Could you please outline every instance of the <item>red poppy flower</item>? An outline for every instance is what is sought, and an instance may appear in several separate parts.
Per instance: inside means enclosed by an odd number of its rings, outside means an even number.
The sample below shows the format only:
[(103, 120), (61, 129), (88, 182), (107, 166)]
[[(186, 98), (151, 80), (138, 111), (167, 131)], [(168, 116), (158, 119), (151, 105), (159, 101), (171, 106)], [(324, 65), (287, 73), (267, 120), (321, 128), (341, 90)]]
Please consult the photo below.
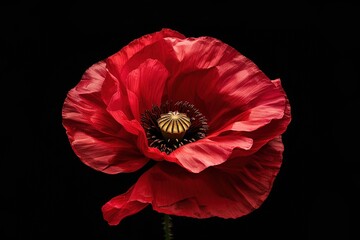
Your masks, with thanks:
[(162, 29), (157, 32), (143, 36), (135, 40), (110, 57), (91, 66), (83, 75), (80, 82), (68, 92), (62, 109), (63, 124), (72, 147), (79, 159), (90, 167), (108, 174), (128, 173), (137, 171), (150, 161), (154, 164), (147, 170), (127, 192), (111, 199), (102, 207), (103, 217), (111, 225), (116, 225), (123, 219), (140, 211), (150, 204), (155, 211), (171, 215), (198, 218), (207, 218), (215, 216), (222, 218), (237, 218), (247, 214), (258, 208), (267, 197), (281, 166), (284, 148), (281, 137), (291, 120), (290, 105), (279, 79), (271, 80), (250, 60), (228, 45), (217, 39), (210, 37), (187, 37), (176, 31), (169, 29)]

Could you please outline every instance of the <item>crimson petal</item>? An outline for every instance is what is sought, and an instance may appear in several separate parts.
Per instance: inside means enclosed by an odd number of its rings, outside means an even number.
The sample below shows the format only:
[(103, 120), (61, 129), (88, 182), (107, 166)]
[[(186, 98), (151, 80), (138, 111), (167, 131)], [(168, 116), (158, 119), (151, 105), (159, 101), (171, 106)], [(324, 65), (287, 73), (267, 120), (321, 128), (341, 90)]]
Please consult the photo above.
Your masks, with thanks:
[(253, 141), (252, 139), (238, 134), (237, 135), (233, 134), (228, 136), (219, 136), (211, 138), (205, 138), (197, 141), (193, 143), (187, 144), (177, 149), (168, 156), (167, 155), (165, 159), (171, 162), (175, 162), (186, 169), (191, 172), (198, 173), (211, 166), (218, 165), (226, 161), (230, 156), (235, 148), (241, 149), (244, 151), (248, 151), (252, 147)]
[(291, 120), (290, 107), (289, 101), (283, 90), (279, 79), (269, 82), (274, 87), (269, 89), (268, 96), (264, 96), (264, 102), (259, 106), (255, 106), (248, 111), (239, 115), (244, 119), (226, 125), (222, 128), (212, 132), (205, 139), (199, 140), (193, 143), (185, 145), (177, 149), (168, 156), (166, 156), (166, 160), (177, 163), (181, 166), (192, 172), (198, 172), (202, 171), (208, 167), (218, 165), (228, 160), (235, 150), (244, 157), (254, 153), (266, 143), (284, 132)]
[(179, 39), (177, 40), (167, 39), (168, 42), (172, 41), (173, 47), (179, 61), (177, 70), (167, 84), (168, 98), (177, 101), (186, 100), (192, 103), (199, 108), (202, 113), (207, 117), (210, 128), (209, 131), (218, 131), (237, 121), (243, 121), (245, 117), (255, 121), (248, 123), (258, 128), (264, 125), (274, 118), (282, 118), (285, 102), (284, 95), (272, 82), (252, 61), (241, 54), (235, 49), (219, 40), (209, 37), (200, 37), (198, 38)]
[(122, 172), (132, 172), (142, 167), (148, 162), (148, 158), (142, 155), (137, 149), (134, 137), (126, 132), (112, 117), (106, 110), (106, 106), (102, 100), (100, 92), (102, 84), (107, 73), (105, 62), (102, 61), (90, 67), (83, 75), (80, 82), (72, 89), (68, 93), (62, 108), (63, 125), (66, 131), (69, 140), (74, 151), (80, 159), (87, 165), (97, 170), (112, 174)]
[(179, 166), (165, 162), (160, 162), (143, 174), (136, 183), (128, 192), (112, 199), (107, 203), (103, 209), (104, 217), (110, 224), (117, 224), (124, 218), (139, 211), (148, 204), (152, 204), (153, 209), (161, 213), (173, 215), (197, 218), (221, 217), (222, 218), (237, 218), (247, 214), (260, 207), (267, 197), (273, 185), (275, 178), (279, 171), (282, 161), (283, 145), (280, 137), (277, 137), (261, 148), (255, 155), (244, 158), (238, 157), (235, 153), (229, 161), (217, 167), (207, 169), (197, 174), (189, 172)]
[[(139, 38), (134, 40), (118, 52), (113, 55), (107, 59), (108, 68), (110, 73), (120, 80), (125, 79), (128, 73), (130, 72), (147, 59), (152, 57), (161, 55), (160, 53), (168, 47), (162, 45), (154, 48), (149, 56), (147, 54), (146, 47), (155, 45), (159, 42), (163, 42), (164, 38), (170, 37), (173, 38), (185, 38), (185, 36), (178, 32), (167, 28), (164, 28), (159, 31), (154, 33), (145, 35)], [(167, 55), (169, 52), (163, 52), (163, 55)]]
[(130, 201), (131, 195), (133, 190), (132, 186), (125, 194), (115, 197), (108, 202), (102, 207), (102, 211), (104, 219), (108, 222), (109, 225), (115, 225), (119, 224), (121, 220), (130, 215), (132, 215), (140, 211), (145, 208), (148, 204), (149, 203), (144, 203), (137, 201)]
[(130, 109), (131, 107), (134, 117), (140, 122), (140, 114), (146, 110), (150, 109), (155, 105), (159, 106), (161, 103), (162, 94), (165, 86), (165, 82), (168, 77), (168, 72), (166, 69), (158, 60), (148, 59), (137, 68), (137, 69), (130, 72), (126, 80), (126, 85), (127, 92), (129, 99)]

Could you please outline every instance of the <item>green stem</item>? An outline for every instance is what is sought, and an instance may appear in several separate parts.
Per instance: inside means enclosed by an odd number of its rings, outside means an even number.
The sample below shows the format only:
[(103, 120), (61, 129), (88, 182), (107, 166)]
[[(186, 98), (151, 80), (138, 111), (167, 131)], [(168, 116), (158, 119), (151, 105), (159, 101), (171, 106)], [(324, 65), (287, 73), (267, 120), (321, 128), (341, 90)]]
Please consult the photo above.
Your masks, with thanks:
[(170, 216), (166, 214), (164, 214), (163, 219), (163, 227), (165, 240), (171, 240), (173, 239), (173, 235), (171, 229), (172, 231), (172, 220)]

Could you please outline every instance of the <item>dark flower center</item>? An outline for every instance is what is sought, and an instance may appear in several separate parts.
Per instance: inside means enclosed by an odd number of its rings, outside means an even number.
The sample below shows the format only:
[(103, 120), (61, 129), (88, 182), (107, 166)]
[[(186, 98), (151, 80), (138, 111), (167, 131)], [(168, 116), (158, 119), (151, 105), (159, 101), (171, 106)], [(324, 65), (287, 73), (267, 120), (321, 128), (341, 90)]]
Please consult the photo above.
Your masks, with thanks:
[(146, 132), (147, 137), (150, 147), (154, 147), (165, 153), (169, 154), (179, 147), (198, 140), (205, 137), (206, 132), (208, 129), (207, 120), (199, 110), (194, 107), (194, 105), (186, 101), (180, 101), (173, 103), (168, 101), (160, 106), (153, 106), (152, 109), (146, 110), (141, 117), (141, 123)]

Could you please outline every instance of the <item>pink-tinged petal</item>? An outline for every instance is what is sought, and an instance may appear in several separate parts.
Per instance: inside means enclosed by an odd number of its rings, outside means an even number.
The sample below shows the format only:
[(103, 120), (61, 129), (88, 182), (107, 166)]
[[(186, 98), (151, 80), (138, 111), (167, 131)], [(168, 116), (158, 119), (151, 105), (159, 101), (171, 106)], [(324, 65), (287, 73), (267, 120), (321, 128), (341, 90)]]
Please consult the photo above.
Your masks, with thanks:
[[(239, 114), (240, 121), (236, 121), (228, 125), (221, 129), (221, 132), (230, 130), (233, 131), (239, 131), (250, 132), (258, 129), (268, 124), (273, 120), (286, 119), (290, 117), (290, 107), (288, 99), (281, 85), (280, 79), (276, 79), (271, 81), (274, 87), (271, 91), (268, 92), (268, 95), (262, 96), (261, 103)], [(283, 116), (287, 114), (289, 116)]]
[[(178, 32), (167, 28), (164, 28), (157, 32), (145, 35), (139, 38), (134, 40), (118, 52), (107, 59), (108, 66), (109, 70), (116, 78), (121, 79), (125, 79), (128, 72), (130, 72), (134, 69), (140, 64), (148, 58), (153, 58), (156, 56), (165, 56), (169, 53), (166, 46), (160, 45), (159, 47), (151, 48), (149, 55), (149, 51), (144, 51), (144, 49), (150, 46), (155, 45), (160, 41), (163, 41), (164, 38), (185, 38), (185, 36)], [(122, 68), (126, 65), (126, 69)]]
[(211, 217), (230, 218), (237, 218), (250, 213), (261, 206), (271, 191), (275, 178), (279, 171), (282, 161), (283, 145), (280, 137), (276, 137), (252, 156), (242, 158), (234, 154), (229, 161), (216, 167), (208, 168), (200, 173), (192, 173), (177, 165), (166, 162), (162, 162), (158, 163), (142, 175), (133, 187), (126, 193), (110, 200), (110, 203), (105, 204), (106, 218), (112, 225), (117, 224), (126, 217), (136, 213), (148, 204), (152, 205), (153, 209), (159, 212), (172, 215), (196, 218), (207, 218)]
[(101, 61), (88, 69), (83, 75), (80, 82), (72, 89), (68, 93), (63, 105), (62, 112), (62, 122), (73, 150), (80, 159), (87, 165), (97, 170), (112, 174), (122, 172), (131, 172), (141, 168), (150, 160), (138, 151), (134, 137), (126, 132), (122, 127), (106, 110), (106, 106), (102, 100), (100, 92), (104, 80), (107, 73), (106, 69), (105, 62)]
[[(72, 148), (79, 158), (87, 165), (97, 170), (110, 174), (114, 174), (128, 172), (133, 172), (143, 167), (149, 160), (149, 159), (139, 152), (132, 137), (125, 134), (117, 138), (114, 136), (105, 136), (96, 132), (89, 130), (87, 132), (76, 129), (69, 133)], [(128, 138), (124, 137), (128, 136)]]
[(236, 134), (238, 135), (232, 134), (234, 135), (222, 136), (218, 136), (211, 138), (205, 138), (197, 141), (193, 143), (187, 144), (177, 149), (168, 156), (166, 156), (166, 160), (176, 163), (183, 167), (189, 171), (194, 173), (198, 173), (211, 166), (219, 165), (227, 160), (232, 153), (235, 148), (241, 149), (245, 152), (251, 148), (253, 143), (253, 140), (247, 137)]
[[(284, 92), (285, 100), (285, 104), (283, 112), (284, 112), (282, 118), (276, 119), (277, 118), (274, 119), (270, 122), (262, 127), (252, 131), (248, 132), (243, 132), (244, 135), (250, 138), (254, 139), (252, 150), (255, 151), (260, 148), (269, 141), (275, 137), (284, 133), (290, 123), (292, 118), (291, 113), (291, 109), (289, 101), (287, 97)], [(274, 83), (279, 89), (279, 91), (283, 92), (284, 91), (281, 87), (280, 82), (279, 80), (275, 80)]]
[(130, 107), (133, 113), (133, 116), (140, 122), (140, 114), (150, 109), (155, 105), (160, 106), (165, 83), (169, 75), (167, 70), (159, 61), (152, 59), (148, 59), (143, 63), (136, 69), (130, 72), (126, 80), (126, 87), (129, 100)]
[[(239, 74), (235, 74), (231, 77), (228, 77), (232, 80), (224, 82), (223, 86), (218, 91), (222, 94), (216, 98), (223, 99), (213, 105), (214, 112), (209, 120), (209, 124), (213, 129), (215, 131), (223, 131), (235, 123), (239, 124), (239, 127), (233, 126), (235, 131), (251, 131), (267, 124), (273, 119), (278, 119), (282, 118), (285, 104), (286, 104), (284, 94), (275, 87), (269, 79), (259, 72), (257, 73), (254, 71), (252, 76), (244, 74), (244, 70)], [(238, 81), (241, 77), (246, 76), (244, 81)], [(220, 124), (225, 119), (227, 120), (227, 124)]]
[(291, 110), (288, 98), (281, 86), (280, 79), (272, 80), (271, 82), (276, 89), (278, 95), (269, 95), (267, 102), (262, 105), (253, 107), (249, 110), (244, 112), (239, 115), (242, 118), (241, 121), (236, 121), (217, 131), (210, 134), (207, 138), (213, 139), (214, 136), (235, 136), (239, 134), (245, 137), (252, 139), (253, 141), (252, 147), (246, 151), (242, 151), (242, 156), (251, 155), (268, 142), (277, 136), (283, 134), (291, 121)]
[(236, 174), (247, 169), (251, 169), (256, 166), (260, 163), (269, 169), (273, 169), (274, 171), (278, 171), (282, 163), (282, 155), (284, 151), (284, 145), (282, 141), (282, 136), (277, 136), (265, 145), (257, 152), (251, 155), (245, 156), (239, 150), (235, 150), (231, 156), (228, 161), (223, 164), (217, 166), (214, 168), (221, 170), (230, 174)]
[(217, 39), (210, 37), (202, 37), (194, 38), (192, 37), (184, 39), (174, 39), (170, 38), (166, 41), (171, 41), (176, 54), (179, 61), (179, 72), (189, 73), (195, 70), (202, 69), (208, 69), (220, 65), (227, 62), (231, 60), (238, 54), (233, 48)]
[(113, 198), (104, 205), (103, 204), (102, 211), (104, 219), (108, 222), (109, 225), (116, 225), (120, 223), (125, 217), (135, 214), (145, 208), (148, 204), (149, 203), (144, 203), (137, 201), (129, 201), (133, 188), (132, 186), (125, 194), (124, 194)]

